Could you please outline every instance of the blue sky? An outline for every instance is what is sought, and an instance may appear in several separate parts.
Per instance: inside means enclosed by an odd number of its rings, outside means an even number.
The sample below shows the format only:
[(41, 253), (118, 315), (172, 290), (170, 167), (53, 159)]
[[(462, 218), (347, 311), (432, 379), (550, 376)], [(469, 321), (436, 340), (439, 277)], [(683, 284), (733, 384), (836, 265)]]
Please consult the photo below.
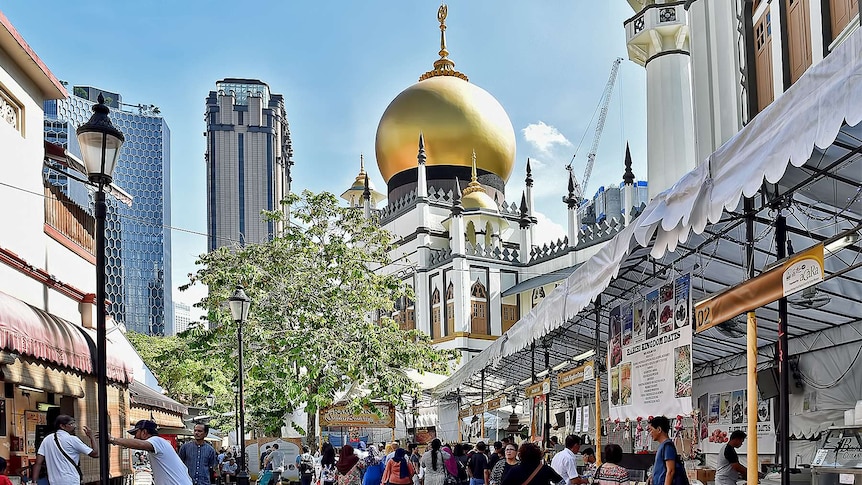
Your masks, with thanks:
[[(364, 152), (372, 181), (382, 190), (385, 186), (374, 161), (374, 139), (378, 121), (390, 101), (433, 65), (440, 44), (436, 13), (440, 2), (429, 0), (303, 1), (296, 0), (237, 2), (192, 0), (112, 1), (5, 0), (0, 8), (59, 79), (74, 85), (92, 85), (123, 94), (124, 102), (158, 105), (172, 132), (172, 226), (205, 233), (204, 107), (206, 95), (222, 77), (260, 78), (285, 98), (295, 154), (294, 190), (330, 191), (340, 194), (353, 180), (359, 168), (359, 154)], [(594, 133), (589, 125), (615, 58), (624, 57), (588, 192), (592, 195), (599, 186), (621, 181), (625, 141), (631, 142), (636, 177), (646, 175), (645, 70), (627, 59), (622, 21), (634, 14), (625, 0), (452, 0), (449, 4), (447, 39), (451, 59), (472, 81), (496, 97), (509, 114), (517, 136), (517, 164), (507, 187), (508, 200), (519, 201), (527, 156), (533, 160), (537, 209), (550, 220), (542, 222), (543, 235), (554, 236), (565, 228), (565, 167), (586, 132), (575, 162), (575, 173), (580, 177)], [(206, 250), (206, 237), (182, 231), (173, 231), (173, 285), (184, 284), (197, 256)], [(197, 296), (187, 295), (180, 298), (193, 303)]]

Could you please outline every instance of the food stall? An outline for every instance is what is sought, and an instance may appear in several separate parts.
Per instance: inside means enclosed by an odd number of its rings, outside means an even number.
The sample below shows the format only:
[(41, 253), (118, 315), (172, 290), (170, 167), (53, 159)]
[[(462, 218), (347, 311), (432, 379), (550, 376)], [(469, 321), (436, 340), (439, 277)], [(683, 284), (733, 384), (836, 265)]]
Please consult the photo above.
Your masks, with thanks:
[(837, 426), (831, 427), (827, 430), (822, 444), (816, 453), (811, 465), (812, 485), (862, 485), (862, 424), (854, 426)]

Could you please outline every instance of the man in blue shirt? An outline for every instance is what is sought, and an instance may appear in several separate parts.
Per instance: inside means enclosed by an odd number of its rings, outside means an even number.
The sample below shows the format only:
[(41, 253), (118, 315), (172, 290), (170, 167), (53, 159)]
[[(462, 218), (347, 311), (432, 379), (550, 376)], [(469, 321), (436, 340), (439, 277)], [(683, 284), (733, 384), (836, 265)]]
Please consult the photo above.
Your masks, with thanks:
[(195, 424), (193, 432), (194, 440), (186, 443), (181, 446), (178, 453), (180, 458), (187, 468), (192, 481), (193, 485), (211, 485), (210, 479), (212, 471), (218, 463), (218, 457), (215, 450), (205, 439), (209, 431), (209, 426), (205, 424)]

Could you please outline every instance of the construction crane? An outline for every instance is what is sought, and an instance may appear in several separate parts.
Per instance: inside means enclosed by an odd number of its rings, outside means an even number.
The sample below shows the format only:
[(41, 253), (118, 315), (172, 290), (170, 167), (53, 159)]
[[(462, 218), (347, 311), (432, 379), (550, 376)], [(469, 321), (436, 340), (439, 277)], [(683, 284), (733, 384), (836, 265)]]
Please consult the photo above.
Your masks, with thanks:
[[(599, 117), (596, 123), (595, 132), (593, 142), (587, 157), (587, 161), (582, 179), (579, 184), (573, 173), (574, 182), (574, 196), (578, 201), (582, 198), (584, 193), (592, 171), (598, 146), (601, 138), (606, 119), (612, 92), (614, 87), (620, 64), (624, 58), (616, 58), (613, 62), (608, 81), (606, 85), (598, 106), (600, 108)], [(577, 154), (577, 149), (566, 169), (571, 172), (573, 169), (572, 165)]]

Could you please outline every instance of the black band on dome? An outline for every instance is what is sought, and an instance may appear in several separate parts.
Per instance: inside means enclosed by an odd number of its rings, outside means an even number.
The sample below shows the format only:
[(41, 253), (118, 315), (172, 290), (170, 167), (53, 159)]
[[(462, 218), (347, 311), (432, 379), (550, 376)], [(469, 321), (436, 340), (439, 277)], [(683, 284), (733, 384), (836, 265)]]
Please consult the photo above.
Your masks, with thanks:
[[(463, 166), (450, 166), (426, 165), (426, 172), (427, 183), (429, 187), (446, 190), (456, 190), (456, 178), (462, 182), (462, 189), (471, 178), (472, 168)], [(415, 190), (417, 186), (418, 175), (416, 167), (394, 174), (387, 184), (388, 190), (388, 200), (392, 202)], [(489, 196), (493, 199), (496, 195), (500, 201), (505, 200), (505, 183), (500, 176), (477, 167), (477, 180), (488, 189)]]

